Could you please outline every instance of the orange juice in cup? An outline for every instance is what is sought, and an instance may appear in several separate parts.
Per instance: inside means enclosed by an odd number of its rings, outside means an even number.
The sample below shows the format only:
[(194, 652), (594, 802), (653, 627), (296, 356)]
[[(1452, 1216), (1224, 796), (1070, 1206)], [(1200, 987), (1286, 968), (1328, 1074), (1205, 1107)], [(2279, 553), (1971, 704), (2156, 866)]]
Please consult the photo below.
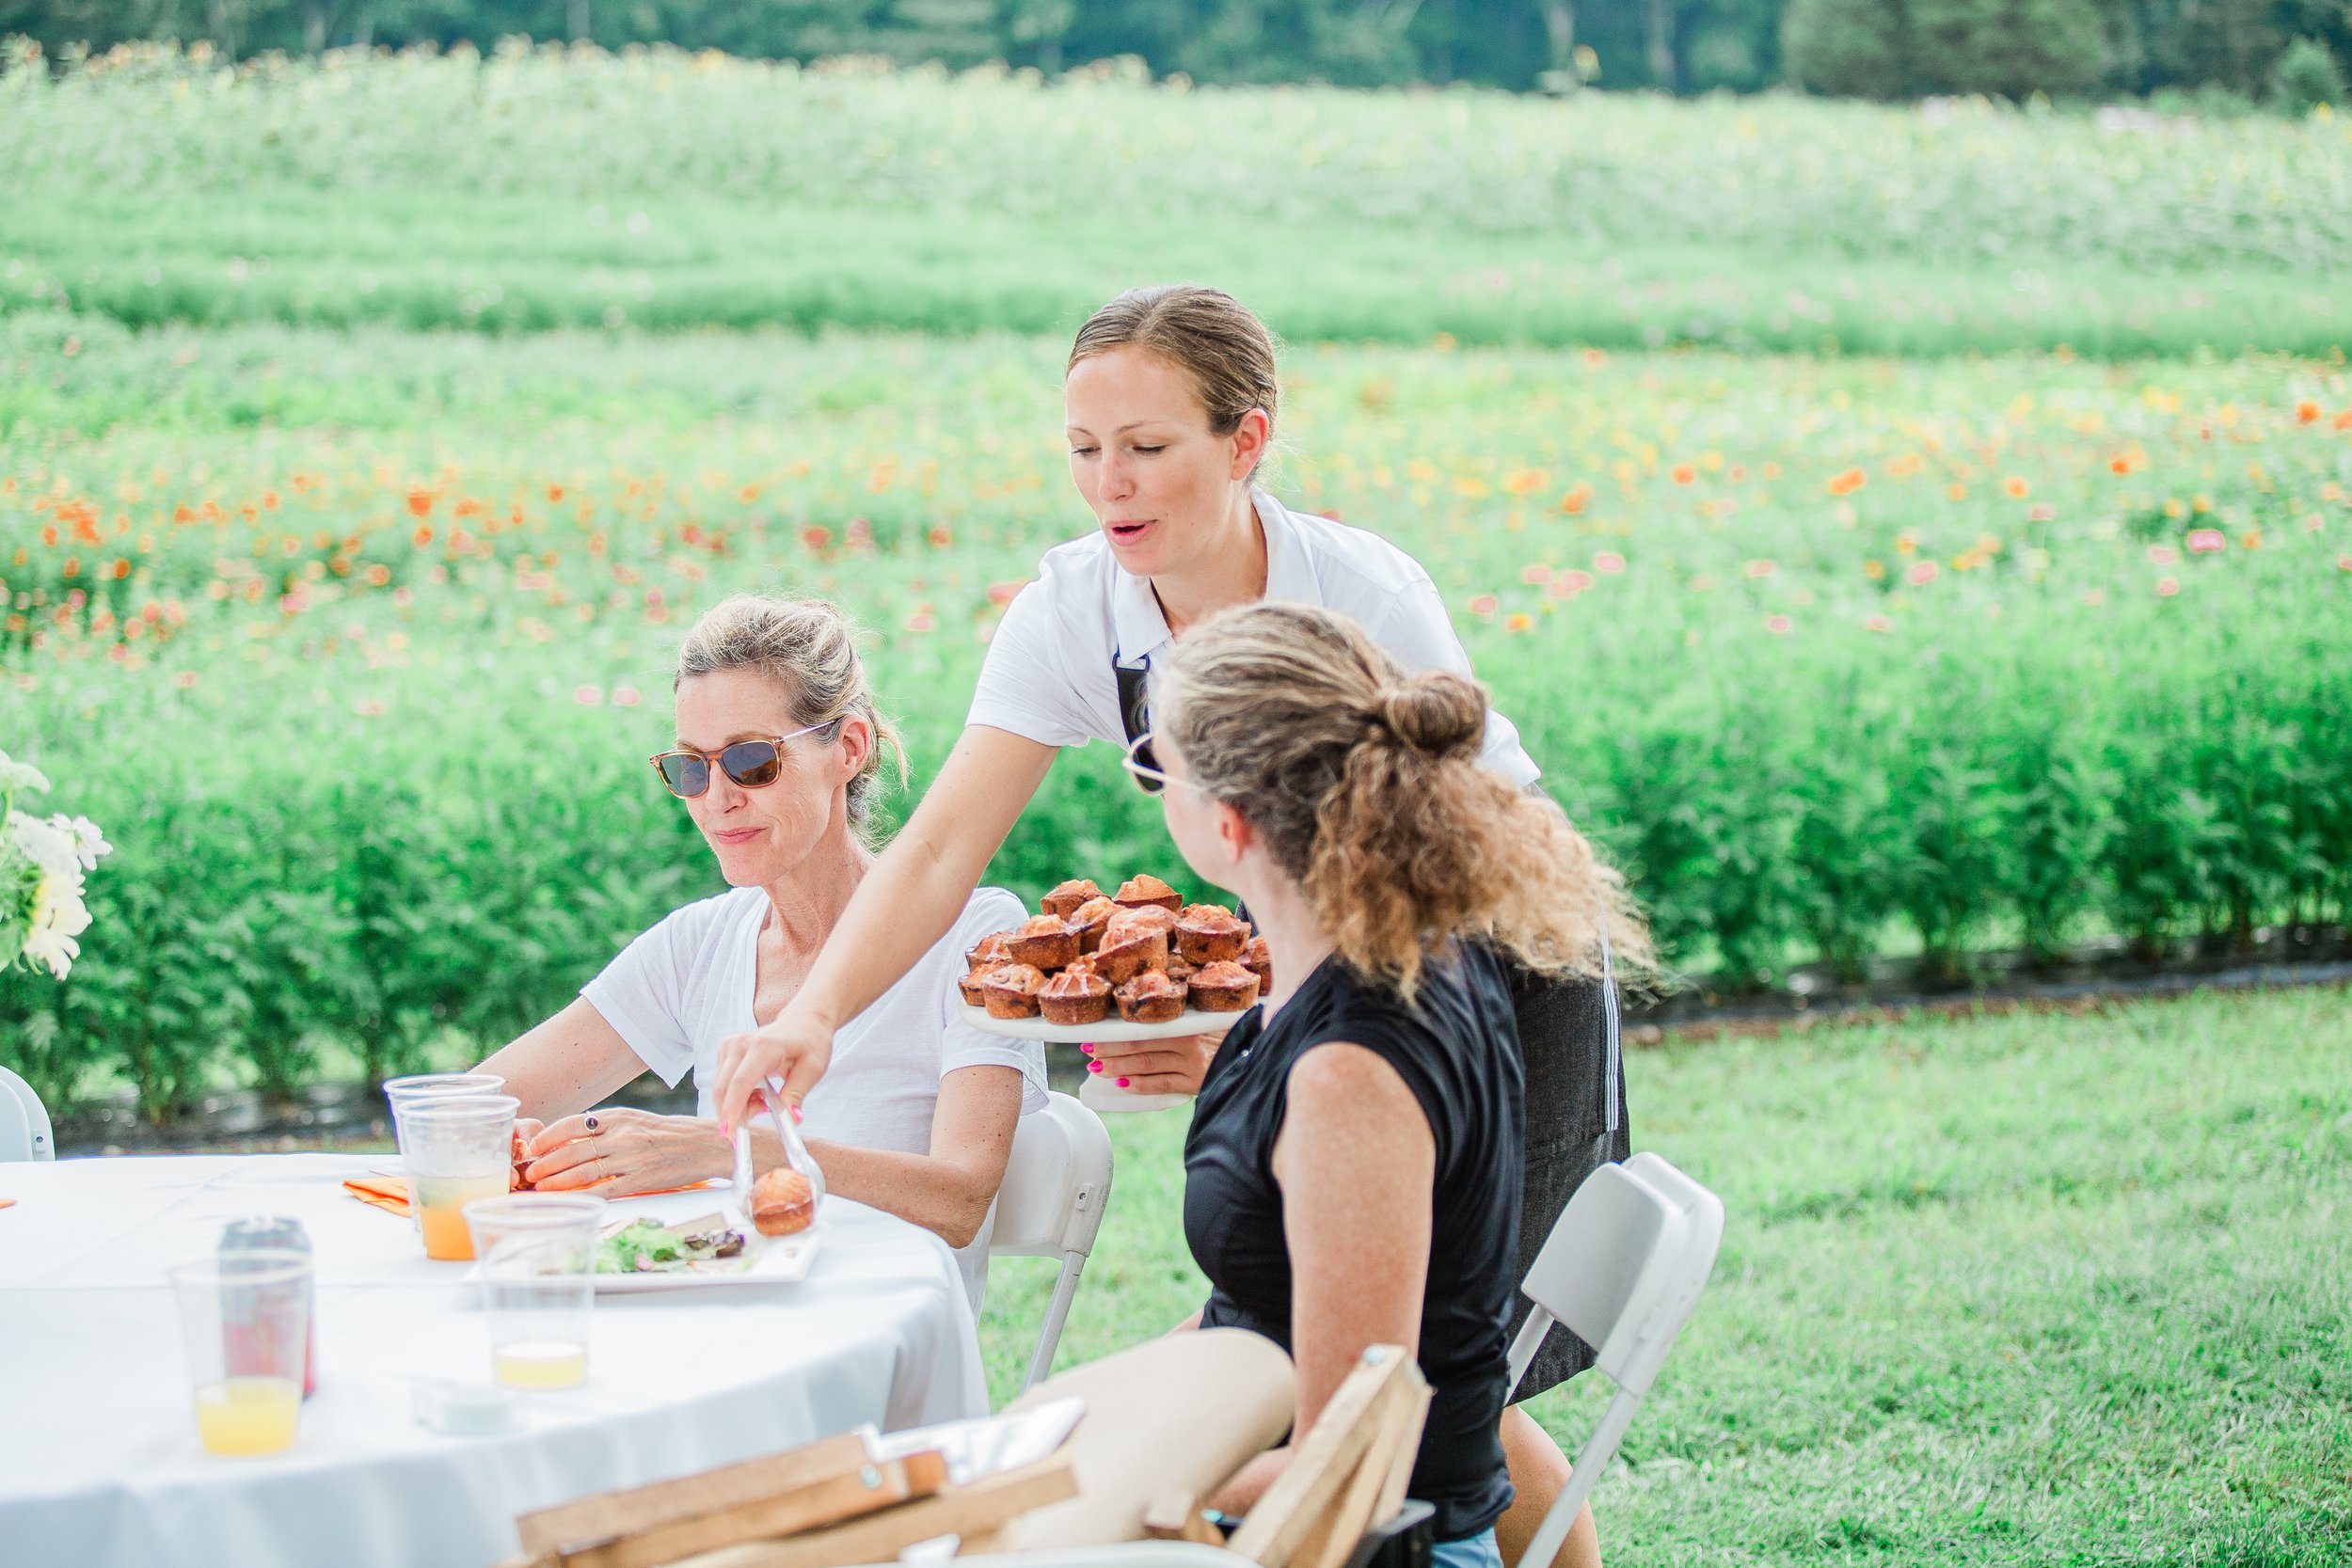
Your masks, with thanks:
[(467, 1261), (476, 1256), (463, 1212), (466, 1203), (506, 1195), (512, 1180), (512, 1138), (518, 1100), (505, 1095), (443, 1095), (410, 1101), (395, 1109), (411, 1203), (418, 1216), (428, 1259)]
[(470, 1259), (476, 1257), (464, 1212), (465, 1205), (479, 1200), (504, 1196), (510, 1189), (511, 1166), (502, 1166), (496, 1174), (485, 1177), (413, 1177), (410, 1196), (421, 1228), (426, 1256), (438, 1259)]

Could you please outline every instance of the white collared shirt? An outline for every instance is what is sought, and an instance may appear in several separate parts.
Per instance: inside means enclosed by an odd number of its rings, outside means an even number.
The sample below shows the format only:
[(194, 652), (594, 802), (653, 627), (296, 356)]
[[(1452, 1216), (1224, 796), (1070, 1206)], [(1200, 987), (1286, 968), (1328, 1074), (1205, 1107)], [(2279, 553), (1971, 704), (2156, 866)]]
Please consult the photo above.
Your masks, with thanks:
[[(1113, 663), (1142, 670), (1172, 639), (1149, 580), (1120, 569), (1100, 531), (1048, 550), (1037, 578), (1016, 594), (991, 640), (967, 722), (1000, 729), (1055, 748), (1079, 746), (1092, 739), (1125, 746)], [(1311, 604), (1348, 615), (1407, 670), (1441, 669), (1470, 676), (1471, 669), (1433, 581), (1414, 559), (1372, 532), (1288, 509), (1266, 492), (1251, 492), (1268, 552), (1265, 600)], [(1482, 747), (1481, 763), (1522, 787), (1540, 776), (1510, 721), (1489, 709)]]

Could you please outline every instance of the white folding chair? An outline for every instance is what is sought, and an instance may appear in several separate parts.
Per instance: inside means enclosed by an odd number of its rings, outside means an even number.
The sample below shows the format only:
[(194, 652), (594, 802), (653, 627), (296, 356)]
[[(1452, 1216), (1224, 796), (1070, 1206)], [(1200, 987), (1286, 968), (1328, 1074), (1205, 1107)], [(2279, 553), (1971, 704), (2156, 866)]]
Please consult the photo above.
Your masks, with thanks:
[(52, 1124), (40, 1099), (25, 1080), (9, 1069), (0, 1065), (0, 1162), (52, 1161), (56, 1157)]
[(1534, 1568), (1551, 1564), (1689, 1316), (1712, 1269), (1725, 1220), (1720, 1199), (1657, 1154), (1645, 1151), (1620, 1164), (1602, 1165), (1583, 1182), (1558, 1219), (1521, 1287), (1535, 1304), (1510, 1353), (1510, 1386), (1516, 1387), (1555, 1319), (1597, 1348), (1596, 1365), (1616, 1386), (1616, 1393), (1573, 1464), (1572, 1479), (1555, 1499), (1522, 1560)]
[(1047, 1376), (1083, 1270), (1103, 1220), (1112, 1184), (1113, 1152), (1106, 1130), (1098, 1116), (1071, 1096), (1052, 1091), (1043, 1109), (1020, 1117), (1011, 1154), (996, 1199), (989, 1255), (1058, 1258), (1061, 1268), (1024, 1384), (1024, 1390)]

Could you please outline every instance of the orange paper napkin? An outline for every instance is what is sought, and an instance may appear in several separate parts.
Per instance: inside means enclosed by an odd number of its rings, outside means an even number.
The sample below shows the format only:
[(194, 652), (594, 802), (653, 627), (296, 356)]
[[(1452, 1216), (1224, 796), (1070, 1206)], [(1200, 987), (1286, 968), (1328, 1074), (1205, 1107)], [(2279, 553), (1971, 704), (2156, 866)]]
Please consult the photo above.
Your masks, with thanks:
[[(405, 1215), (410, 1212), (407, 1183), (404, 1178), (372, 1175), (346, 1180), (343, 1187), (358, 1200), (389, 1212)], [(683, 1186), (658, 1190), (654, 1193), (628, 1195), (644, 1196), (698, 1190), (718, 1185), (714, 1180), (704, 1180)]]

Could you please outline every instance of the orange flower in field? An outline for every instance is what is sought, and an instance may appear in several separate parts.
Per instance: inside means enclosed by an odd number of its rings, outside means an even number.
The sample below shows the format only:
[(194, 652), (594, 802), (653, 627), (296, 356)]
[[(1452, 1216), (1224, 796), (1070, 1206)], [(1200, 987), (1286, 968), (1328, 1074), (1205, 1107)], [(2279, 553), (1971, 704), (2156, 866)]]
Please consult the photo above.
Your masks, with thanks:
[(1760, 579), (1772, 576), (1776, 570), (1776, 563), (1767, 558), (1749, 561), (1743, 568), (1743, 575), (1752, 579)]
[(1694, 483), (1697, 477), (1695, 467), (1688, 464), (1675, 466), (1671, 472), (1670, 476), (1674, 483), (1686, 486)]
[(1581, 482), (1565, 494), (1560, 504), (1560, 509), (1564, 514), (1574, 515), (1581, 513), (1589, 503), (1594, 493), (1590, 483)]
[(1955, 481), (1947, 486), (1947, 495), (1949, 499), (1956, 502), (1965, 499), (1967, 493), (1967, 486), (1963, 483)]
[(366, 580), (373, 586), (379, 587), (387, 586), (390, 579), (389, 568), (380, 562), (369, 566), (365, 574)]
[(1515, 612), (1506, 619), (1505, 626), (1507, 631), (1514, 633), (1524, 632), (1533, 626), (1533, 618), (1525, 612)]
[(1885, 567), (1881, 561), (1874, 558), (1866, 560), (1863, 569), (1866, 578), (1873, 581), (1882, 580), (1885, 575)]
[(953, 536), (951, 531), (946, 525), (938, 525), (930, 530), (927, 536), (929, 542), (934, 548), (947, 548), (953, 545)]
[(412, 537), (414, 545), (421, 547), (430, 545), (434, 537), (434, 530), (428, 525), (421, 525), (414, 531)]
[(1588, 369), (1598, 369), (1606, 366), (1609, 357), (1605, 351), (1596, 348), (1588, 348), (1582, 351), (1582, 361)]
[(560, 502), (564, 497), (564, 487), (560, 484), (551, 484), (547, 487), (547, 495), (549, 502)]
[(2316, 402), (2303, 401), (2297, 403), (2296, 410), (2298, 422), (2309, 424), (2317, 422), (2321, 416), (2321, 407)]
[(412, 515), (421, 518), (429, 515), (434, 506), (435, 499), (430, 492), (421, 489), (412, 489), (406, 496), (405, 504)]
[(1830, 495), (1843, 497), (1864, 488), (1867, 482), (1867, 472), (1856, 466), (1832, 477), (1828, 482), (1827, 488)]
[(2352, 408), (2348, 408), (2338, 413), (2333, 420), (2333, 427), (2339, 430), (2352, 430)]
[(1520, 468), (1507, 475), (1502, 483), (1506, 493), (1517, 496), (1525, 496), (1546, 487), (1550, 481), (1548, 471), (1538, 468)]
[(2004, 482), (2003, 488), (2006, 495), (2014, 499), (2024, 499), (2029, 493), (2030, 486), (2023, 477), (2011, 476)]
[(2340, 554), (2336, 561), (2336, 564), (2339, 570), (2347, 573), (2352, 573), (2352, 553)]

